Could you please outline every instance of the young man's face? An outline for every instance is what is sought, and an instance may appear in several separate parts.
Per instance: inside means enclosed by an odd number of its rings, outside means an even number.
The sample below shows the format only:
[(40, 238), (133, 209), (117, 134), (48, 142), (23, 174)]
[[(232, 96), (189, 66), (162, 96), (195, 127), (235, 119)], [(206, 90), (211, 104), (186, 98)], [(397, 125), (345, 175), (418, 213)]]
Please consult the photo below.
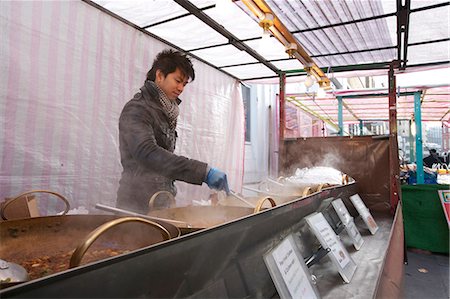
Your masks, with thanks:
[(166, 76), (159, 70), (156, 71), (156, 77), (155, 82), (164, 92), (169, 99), (173, 101), (177, 99), (183, 91), (185, 86), (188, 83), (188, 79), (181, 70), (177, 68), (175, 72), (167, 74)]

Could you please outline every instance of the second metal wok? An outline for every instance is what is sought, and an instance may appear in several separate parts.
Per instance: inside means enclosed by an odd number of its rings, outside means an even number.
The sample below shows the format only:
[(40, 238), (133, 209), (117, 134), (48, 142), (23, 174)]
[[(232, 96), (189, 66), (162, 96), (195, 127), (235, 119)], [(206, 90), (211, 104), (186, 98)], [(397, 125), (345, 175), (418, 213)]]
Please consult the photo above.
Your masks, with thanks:
[[(187, 232), (182, 228), (189, 227), (191, 231), (212, 227), (249, 215), (256, 213), (262, 210), (262, 207), (265, 201), (269, 201), (272, 207), (276, 206), (275, 201), (269, 197), (262, 198), (255, 208), (248, 207), (226, 206), (195, 206), (175, 207), (159, 210), (152, 210), (152, 205), (156, 197), (161, 194), (165, 194), (170, 196), (168, 192), (164, 191), (159, 191), (149, 200), (150, 212), (148, 212), (148, 216), (185, 222), (183, 226), (179, 226), (183, 232)], [(173, 203), (176, 201), (173, 197)]]

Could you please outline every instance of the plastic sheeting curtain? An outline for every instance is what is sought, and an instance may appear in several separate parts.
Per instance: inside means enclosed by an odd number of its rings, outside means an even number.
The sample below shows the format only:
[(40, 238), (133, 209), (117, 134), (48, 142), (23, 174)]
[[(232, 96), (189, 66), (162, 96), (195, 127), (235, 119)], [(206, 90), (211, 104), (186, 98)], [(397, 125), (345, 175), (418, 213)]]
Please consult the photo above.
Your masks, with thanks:
[[(43, 189), (55, 191), (67, 197), (73, 207), (84, 206), (90, 209), (97, 203), (114, 205), (118, 183), (122, 169), (118, 148), (118, 118), (124, 104), (139, 90), (155, 55), (168, 46), (83, 2), (65, 1), (0, 1), (1, 54), (0, 91), (0, 155), (1, 159), (0, 178), (0, 200), (33, 189)], [(178, 127), (179, 136), (176, 153), (204, 161), (224, 170), (228, 173), (231, 189), (240, 190), (243, 176), (244, 126), (243, 106), (238, 82), (213, 68), (194, 60), (196, 80), (187, 86), (182, 96), (181, 112)], [(187, 205), (194, 199), (207, 199), (210, 192), (207, 186), (195, 186), (179, 183), (178, 205)]]

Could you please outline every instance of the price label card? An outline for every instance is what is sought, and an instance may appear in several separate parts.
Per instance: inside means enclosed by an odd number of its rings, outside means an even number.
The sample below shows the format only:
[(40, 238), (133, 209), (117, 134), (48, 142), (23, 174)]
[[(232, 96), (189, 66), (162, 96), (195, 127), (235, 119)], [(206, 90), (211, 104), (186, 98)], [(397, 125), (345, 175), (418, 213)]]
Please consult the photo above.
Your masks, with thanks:
[(353, 242), (353, 244), (356, 250), (359, 250), (362, 246), (364, 243), (364, 241), (360, 233), (355, 225), (353, 219), (349, 224), (345, 225), (345, 228), (348, 234), (352, 240)]
[(339, 217), (339, 218), (344, 225), (346, 231), (352, 240), (354, 246), (356, 250), (360, 249), (364, 242), (364, 241), (361, 236), (354, 223), (353, 218), (349, 213), (342, 200), (340, 198), (333, 201), (332, 205)]
[(321, 244), (323, 248), (330, 248), (332, 254), (328, 254), (328, 255), (337, 268), (341, 276), (345, 282), (349, 283), (356, 269), (356, 264), (351, 257), (338, 238), (329, 224), (326, 220), (322, 213), (315, 213), (310, 215), (305, 218), (308, 224), (311, 228), (313, 232)]
[(338, 198), (332, 202), (332, 205), (337, 214), (338, 214), (339, 218), (344, 225), (345, 225), (353, 221), (353, 218), (349, 213), (343, 202), (340, 198)]
[(311, 275), (299, 251), (294, 239), (293, 235), (289, 235), (280, 243), (277, 246), (264, 256), (264, 260), (274, 283), (281, 298), (310, 298), (314, 299), (320, 297), (316, 287), (312, 282)]
[(378, 226), (372, 216), (370, 212), (358, 194), (357, 194), (350, 196), (350, 199), (353, 204), (365, 223), (369, 229), (369, 230), (373, 236), (377, 231), (378, 230)]

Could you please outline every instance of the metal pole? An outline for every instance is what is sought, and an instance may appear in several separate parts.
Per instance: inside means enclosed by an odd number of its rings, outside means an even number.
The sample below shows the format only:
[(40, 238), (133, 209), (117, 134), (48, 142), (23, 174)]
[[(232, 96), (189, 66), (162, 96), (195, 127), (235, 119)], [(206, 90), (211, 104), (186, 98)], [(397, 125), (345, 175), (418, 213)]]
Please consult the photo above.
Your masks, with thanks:
[(359, 120), (359, 128), (360, 134), (362, 137), (363, 133), (363, 120)]
[(396, 78), (394, 74), (394, 67), (398, 67), (398, 61), (393, 61), (390, 66), (388, 74), (389, 90), (389, 132), (390, 130), (389, 139), (389, 155), (390, 177), (390, 195), (391, 211), (394, 215), (397, 205), (400, 198), (399, 179), (399, 159), (398, 154), (397, 131), (397, 117), (396, 102), (397, 98), (396, 87)]
[(342, 136), (344, 135), (343, 120), (343, 101), (342, 96), (338, 96), (337, 98), (338, 102), (338, 121), (339, 131), (339, 135)]
[(414, 92), (414, 116), (416, 132), (416, 141), (415, 139), (416, 149), (417, 180), (417, 184), (424, 184), (423, 156), (422, 134), (421, 117), (421, 92)]
[(280, 81), (279, 82), (279, 114), (280, 112), (279, 121), (280, 119), (279, 128), (279, 136), (280, 144), (284, 139), (284, 135), (286, 118), (285, 111), (285, 93), (286, 75), (285, 73), (281, 73), (279, 77)]
[(284, 73), (280, 73), (279, 76), (280, 81), (279, 82), (279, 135), (278, 158), (278, 172), (285, 170), (284, 163), (285, 158), (284, 149), (284, 135), (286, 119), (285, 110), (285, 94), (286, 74)]
[(415, 149), (414, 151), (415, 143), (414, 136), (413, 136), (411, 128), (413, 124), (412, 120), (409, 120), (409, 138), (410, 150), (409, 157), (410, 155), (409, 162), (411, 162), (411, 163), (415, 161)]

